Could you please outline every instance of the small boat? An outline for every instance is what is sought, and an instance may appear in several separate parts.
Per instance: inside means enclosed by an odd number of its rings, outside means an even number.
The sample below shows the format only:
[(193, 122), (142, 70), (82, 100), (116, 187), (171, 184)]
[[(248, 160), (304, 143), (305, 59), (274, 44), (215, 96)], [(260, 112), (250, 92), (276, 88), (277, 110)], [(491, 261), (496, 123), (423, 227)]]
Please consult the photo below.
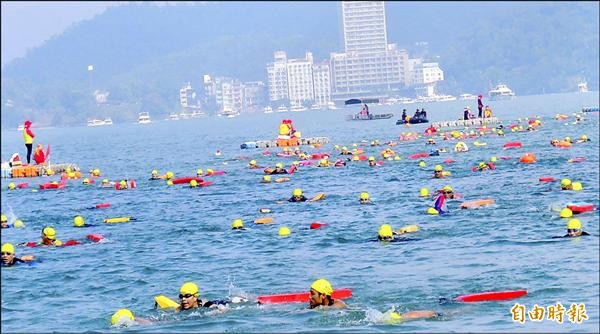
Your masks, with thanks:
[(488, 94), (491, 101), (492, 100), (497, 100), (510, 99), (514, 98), (515, 94), (514, 93), (507, 85), (503, 84), (498, 84), (494, 89), (490, 90)]
[(478, 96), (473, 94), (465, 93), (463, 95), (462, 93), (459, 97), (460, 100), (477, 100), (478, 98)]
[(599, 106), (587, 106), (582, 108), (582, 112), (598, 112), (600, 111)]
[(290, 111), (295, 112), (303, 111), (307, 110), (307, 108), (301, 105), (295, 105), (297, 104), (290, 106)]
[(277, 108), (277, 112), (287, 112), (288, 110), (288, 109), (285, 105), (281, 105), (281, 106)]
[(327, 108), (330, 110), (336, 110), (340, 108), (336, 107), (335, 103), (331, 101), (327, 103)]
[[(106, 125), (106, 121), (105, 120), (93, 119), (92, 120), (88, 120), (87, 125), (87, 126), (92, 127), (97, 126), (101, 126)], [(112, 125), (112, 121), (111, 119), (111, 123)]]
[(349, 115), (347, 116), (347, 120), (370, 120), (387, 119), (391, 118), (395, 115), (391, 114), (371, 114), (367, 115), (355, 114), (353, 115)]
[(268, 106), (264, 108), (264, 113), (272, 113), (274, 112), (271, 106)]
[(179, 115), (175, 113), (171, 113), (169, 116), (169, 120), (179, 120)]
[(106, 126), (107, 125), (113, 125), (113, 122), (111, 118), (105, 118), (104, 122)]
[(310, 109), (313, 110), (317, 110), (321, 109), (321, 106), (318, 104), (315, 104), (311, 105)]
[(141, 112), (140, 114), (139, 112), (138, 123), (139, 124), (148, 124), (152, 122), (151, 120), (148, 112)]
[[(429, 122), (427, 118), (416, 118), (412, 117), (409, 119), (409, 123), (412, 124), (428, 123)], [(406, 123), (404, 120), (400, 119), (398, 121), (397, 119), (396, 125), (401, 125)]]

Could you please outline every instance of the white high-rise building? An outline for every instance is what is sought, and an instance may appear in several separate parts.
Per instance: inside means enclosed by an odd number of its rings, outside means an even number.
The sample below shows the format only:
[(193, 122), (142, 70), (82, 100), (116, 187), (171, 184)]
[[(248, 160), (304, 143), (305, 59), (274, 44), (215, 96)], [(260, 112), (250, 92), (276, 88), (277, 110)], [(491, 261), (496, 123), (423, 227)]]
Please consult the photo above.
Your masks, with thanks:
[(331, 53), (330, 62), (333, 99), (341, 100), (353, 97), (378, 97), (382, 92), (406, 87), (413, 77), (407, 72), (408, 54), (406, 50), (398, 50), (395, 44), (387, 44), (385, 10), (383, 1), (342, 1), (342, 7), (345, 53)]
[(323, 63), (313, 65), (313, 79), (314, 93), (315, 103), (322, 107), (327, 106), (331, 100), (331, 80), (330, 67), (327, 62), (321, 62)]
[(387, 49), (387, 37), (386, 28), (385, 9), (383, 1), (342, 1), (342, 10), (344, 37), (345, 52), (349, 54), (354, 53), (362, 53), (385, 52)]
[(269, 101), (275, 101), (285, 100), (289, 98), (288, 91), (287, 57), (285, 51), (275, 51), (274, 56), (274, 62), (267, 64), (267, 73), (269, 92)]
[(234, 79), (221, 77), (217, 77), (215, 80), (216, 88), (216, 102), (217, 106), (222, 113), (238, 113), (242, 110), (243, 92), (243, 85), (238, 80)]
[(291, 103), (300, 105), (304, 101), (314, 101), (313, 70), (313, 57), (311, 52), (306, 52), (305, 59), (289, 59), (287, 62), (287, 68), (288, 96)]

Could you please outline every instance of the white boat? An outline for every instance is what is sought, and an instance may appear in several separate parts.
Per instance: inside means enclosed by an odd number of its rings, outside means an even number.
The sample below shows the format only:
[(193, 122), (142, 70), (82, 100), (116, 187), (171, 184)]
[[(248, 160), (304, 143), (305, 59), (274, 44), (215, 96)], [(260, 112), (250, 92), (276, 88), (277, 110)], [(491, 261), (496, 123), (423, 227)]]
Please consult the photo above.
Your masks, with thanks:
[(138, 122), (138, 124), (147, 124), (152, 122), (151, 120), (148, 112), (141, 112), (143, 113), (139, 113)]
[(113, 125), (113, 122), (111, 118), (105, 118), (104, 122), (106, 126), (107, 125)]
[(277, 112), (287, 112), (288, 110), (288, 109), (285, 105), (281, 105), (281, 106), (277, 108)]
[(193, 111), (191, 115), (192, 119), (193, 118), (201, 117), (207, 115), (204, 112), (200, 111)]
[(330, 110), (336, 110), (340, 108), (336, 107), (335, 103), (332, 101), (331, 101), (327, 103), (327, 108)]
[[(107, 125), (106, 122), (106, 120), (92, 119), (87, 121), (87, 126), (92, 127), (96, 126), (100, 126)], [(111, 119), (111, 123), (112, 125), (112, 121)]]
[(317, 110), (321, 109), (321, 106), (318, 104), (315, 104), (311, 105), (310, 109), (313, 110)]
[(24, 129), (24, 125), (19, 125), (17, 129), (19, 131), (23, 131)]
[(290, 111), (295, 112), (304, 111), (308, 109), (302, 105), (300, 105), (294, 104), (296, 105), (291, 105), (290, 110)]
[(458, 99), (454, 96), (450, 95), (436, 95), (435, 97), (435, 101), (437, 102), (454, 101)]
[(169, 116), (169, 120), (179, 120), (179, 115), (175, 113), (170, 113)]
[(514, 93), (507, 85), (503, 84), (498, 84), (494, 89), (490, 90), (488, 94), (490, 99), (491, 100), (495, 100), (510, 99), (514, 98), (515, 94)]
[(588, 91), (587, 82), (583, 81), (582, 82), (578, 84), (578, 92), (581, 93), (587, 93)]
[(271, 106), (268, 106), (264, 108), (264, 113), (272, 113), (274, 112)]
[(459, 97), (460, 100), (477, 100), (478, 98), (478, 96), (473, 94), (465, 93), (463, 95), (462, 93)]

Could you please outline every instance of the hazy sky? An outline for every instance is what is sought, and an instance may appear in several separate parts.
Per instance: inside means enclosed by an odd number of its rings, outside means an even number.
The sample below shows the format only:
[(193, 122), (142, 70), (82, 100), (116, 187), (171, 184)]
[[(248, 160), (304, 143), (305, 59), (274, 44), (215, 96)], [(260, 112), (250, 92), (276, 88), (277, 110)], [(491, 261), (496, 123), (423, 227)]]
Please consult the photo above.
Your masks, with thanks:
[(41, 45), (49, 38), (62, 32), (74, 23), (91, 18), (103, 12), (107, 7), (120, 4), (119, 2), (104, 1), (92, 2), (78, 1), (74, 2), (58, 1), (47, 2), (27, 1), (1, 1), (1, 52), (2, 66), (16, 58), (24, 56), (28, 50)]

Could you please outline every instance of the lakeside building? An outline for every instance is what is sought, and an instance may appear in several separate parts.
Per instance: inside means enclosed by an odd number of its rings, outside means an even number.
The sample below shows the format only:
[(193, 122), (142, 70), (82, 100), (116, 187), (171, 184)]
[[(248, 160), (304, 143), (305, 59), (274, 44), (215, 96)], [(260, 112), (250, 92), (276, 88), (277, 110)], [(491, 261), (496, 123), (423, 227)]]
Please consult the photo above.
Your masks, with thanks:
[(326, 60), (318, 64), (314, 64), (313, 69), (314, 102), (317, 106), (322, 107), (326, 107), (330, 105), (331, 99), (331, 76), (329, 63)]

